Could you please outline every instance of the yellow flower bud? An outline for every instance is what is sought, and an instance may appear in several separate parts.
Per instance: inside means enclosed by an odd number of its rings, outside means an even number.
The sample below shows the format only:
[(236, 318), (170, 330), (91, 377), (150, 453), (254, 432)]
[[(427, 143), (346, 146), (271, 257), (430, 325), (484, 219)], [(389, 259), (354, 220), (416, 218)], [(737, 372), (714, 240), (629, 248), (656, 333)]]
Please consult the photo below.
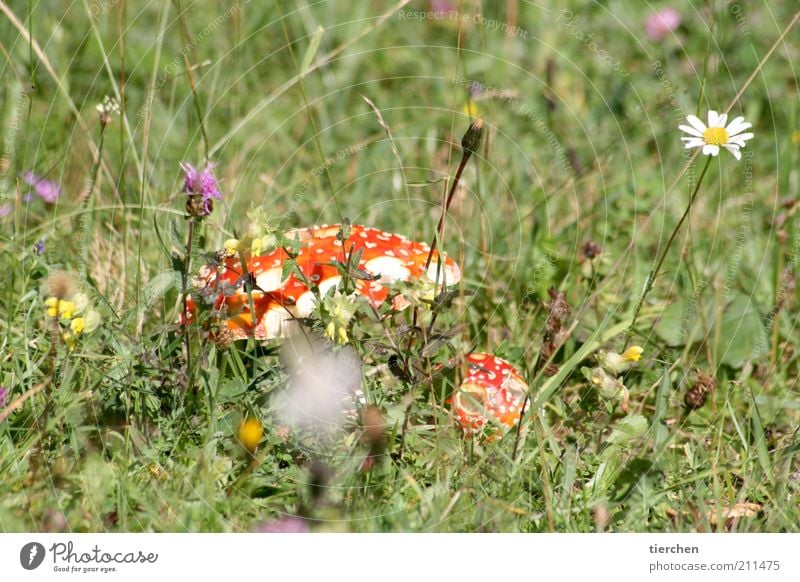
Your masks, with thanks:
[(262, 438), (264, 433), (262, 425), (256, 418), (248, 418), (243, 420), (238, 429), (238, 439), (244, 448), (251, 454), (255, 452)]

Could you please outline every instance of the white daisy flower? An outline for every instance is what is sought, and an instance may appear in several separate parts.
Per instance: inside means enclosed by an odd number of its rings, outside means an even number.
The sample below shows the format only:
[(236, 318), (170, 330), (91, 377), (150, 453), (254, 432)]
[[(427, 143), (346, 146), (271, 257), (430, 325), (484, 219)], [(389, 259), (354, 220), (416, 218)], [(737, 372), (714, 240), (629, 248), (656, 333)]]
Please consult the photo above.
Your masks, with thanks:
[(715, 111), (708, 111), (708, 127), (694, 115), (688, 115), (687, 120), (690, 125), (680, 125), (679, 128), (690, 136), (681, 138), (685, 143), (686, 148), (702, 147), (702, 154), (716, 156), (720, 153), (720, 147), (727, 149), (738, 160), (742, 159), (740, 149), (745, 146), (745, 142), (753, 137), (754, 133), (741, 133), (753, 125), (744, 121), (744, 117), (738, 117), (734, 119), (726, 126), (727, 114), (719, 114)]

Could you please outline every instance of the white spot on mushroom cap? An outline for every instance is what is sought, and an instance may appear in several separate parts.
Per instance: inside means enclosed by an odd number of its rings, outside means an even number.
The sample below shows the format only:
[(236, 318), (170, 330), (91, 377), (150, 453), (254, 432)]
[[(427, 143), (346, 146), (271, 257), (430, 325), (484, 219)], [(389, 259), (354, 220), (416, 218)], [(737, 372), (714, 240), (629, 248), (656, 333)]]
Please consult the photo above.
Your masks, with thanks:
[(365, 262), (365, 268), (372, 273), (376, 274), (380, 274), (382, 283), (390, 284), (399, 281), (407, 281), (410, 275), (410, 270), (405, 266), (403, 261), (395, 257), (385, 256), (377, 257)]
[(256, 283), (260, 289), (265, 292), (269, 292), (277, 290), (283, 286), (284, 282), (282, 279), (282, 268), (271, 268), (260, 273), (256, 278)]

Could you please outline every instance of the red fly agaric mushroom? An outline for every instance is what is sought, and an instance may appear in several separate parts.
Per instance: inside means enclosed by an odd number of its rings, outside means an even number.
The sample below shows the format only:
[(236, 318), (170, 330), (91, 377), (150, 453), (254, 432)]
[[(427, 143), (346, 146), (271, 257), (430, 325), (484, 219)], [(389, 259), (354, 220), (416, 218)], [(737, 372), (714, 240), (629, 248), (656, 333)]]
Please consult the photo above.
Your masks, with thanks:
[(467, 356), (468, 372), (453, 398), (453, 403), (459, 422), (466, 434), (472, 434), (481, 430), (489, 421), (508, 427), (513, 427), (520, 419), (528, 387), (525, 381), (513, 366), (501, 358), (486, 353), (472, 353)]
[[(245, 285), (248, 279), (237, 255), (226, 257), (220, 268), (204, 267), (195, 283), (202, 293), (214, 295), (214, 308), (223, 313), (231, 339), (255, 338), (261, 340), (288, 336), (293, 319), (308, 317), (313, 311), (317, 296), (303, 280), (317, 286), (321, 296), (342, 280), (336, 263), (346, 263), (348, 254), (361, 251), (358, 269), (375, 276), (375, 280), (356, 279), (355, 290), (377, 308), (385, 302), (391, 290), (386, 286), (399, 281), (420, 281), (448, 285), (457, 283), (461, 276), (459, 266), (451, 259), (433, 250), (430, 263), (425, 267), (431, 250), (429, 245), (410, 240), (406, 237), (359, 225), (351, 225), (349, 238), (343, 242), (337, 235), (342, 231), (341, 225), (333, 224), (291, 230), (284, 235), (301, 243), (295, 258), (296, 265), (302, 276), (292, 272), (284, 279), (284, 263), (290, 257), (282, 247), (266, 255), (246, 257), (246, 271), (254, 284), (252, 292), (248, 295)], [(195, 303), (189, 300), (187, 320), (192, 321)], [(395, 308), (401, 308), (404, 302), (394, 302)], [(251, 313), (250, 294), (253, 302)]]

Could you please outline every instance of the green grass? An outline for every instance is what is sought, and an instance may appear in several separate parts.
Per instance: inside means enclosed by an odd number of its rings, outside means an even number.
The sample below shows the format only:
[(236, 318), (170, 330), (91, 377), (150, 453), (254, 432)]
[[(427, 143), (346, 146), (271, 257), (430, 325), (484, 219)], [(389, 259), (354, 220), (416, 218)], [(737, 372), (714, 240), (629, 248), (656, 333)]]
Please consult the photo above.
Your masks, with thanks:
[[(42, 388), (0, 424), (0, 531), (247, 531), (283, 515), (304, 514), (320, 531), (797, 531), (800, 519), (797, 261), (800, 244), (797, 215), (800, 132), (796, 64), (799, 53), (797, 26), (767, 59), (768, 52), (795, 15), (792, 2), (676, 3), (685, 20), (677, 35), (655, 43), (644, 36), (645, 3), (569, 1), (570, 21), (561, 2), (462, 2), (469, 21), (419, 19), (396, 12), (427, 10), (422, 0), (394, 10), (390, 3), (250, 3), (227, 12), (213, 3), (74, 2), (66, 11), (57, 1), (12, 2), (0, 15), (3, 202), (15, 207), (0, 223), (0, 381), (13, 401), (35, 387)], [(366, 341), (381, 330), (363, 309), (350, 336), (364, 361), (364, 391), (387, 419), (387, 451), (369, 472), (360, 468), (367, 452), (358, 423), (329, 438), (279, 431), (271, 406), (285, 379), (277, 357), (280, 342), (238, 342), (225, 351), (193, 334), (188, 362), (179, 325), (180, 260), (187, 237), (180, 162), (214, 161), (225, 195), (195, 236), (193, 265), (247, 227), (250, 205), (263, 206), (280, 229), (350, 220), (429, 242), (434, 235), (444, 189), (458, 166), (461, 137), (469, 125), (470, 82), (485, 85), (473, 104), (486, 122), (483, 145), (469, 163), (449, 214), (443, 248), (462, 265), (465, 276), (450, 306), (440, 308), (436, 327), (453, 332), (450, 341), (425, 358), (404, 347), (427, 371), (471, 351), (491, 351), (513, 362), (531, 380), (533, 407), (514, 458), (514, 432), (492, 442), (464, 438), (444, 400), (462, 372), (449, 369), (431, 379), (403, 380), (389, 373), (387, 349)], [(618, 349), (646, 278), (685, 207), (703, 160), (690, 164), (676, 127), (687, 114), (729, 106), (755, 126), (741, 163), (725, 152), (712, 162), (696, 202), (632, 331), (632, 341), (646, 348), (643, 358), (623, 379), (630, 393), (628, 412), (593, 388), (581, 372), (598, 348)], [(72, 272), (103, 317), (103, 324), (68, 351), (44, 317), (49, 273)], [(566, 291), (571, 332), (554, 358), (557, 376), (533, 375), (545, 328), (547, 288)], [(264, 420), (265, 434), (253, 472), (234, 435), (239, 419), (248, 413)], [(61, 184), (58, 203), (23, 202), (27, 169)], [(688, 412), (683, 403), (696, 369), (716, 378), (716, 389), (702, 408)], [(124, 106), (103, 134), (95, 104), (116, 93)], [(762, 506), (753, 516), (726, 521), (723, 509), (745, 502)], [(590, 240), (601, 246), (602, 256), (588, 263), (581, 248)], [(520, 27), (513, 35), (488, 24), (489, 20)], [(407, 312), (390, 320), (395, 329), (411, 321)], [(44, 237), (47, 251), (39, 256), (32, 247)]]

